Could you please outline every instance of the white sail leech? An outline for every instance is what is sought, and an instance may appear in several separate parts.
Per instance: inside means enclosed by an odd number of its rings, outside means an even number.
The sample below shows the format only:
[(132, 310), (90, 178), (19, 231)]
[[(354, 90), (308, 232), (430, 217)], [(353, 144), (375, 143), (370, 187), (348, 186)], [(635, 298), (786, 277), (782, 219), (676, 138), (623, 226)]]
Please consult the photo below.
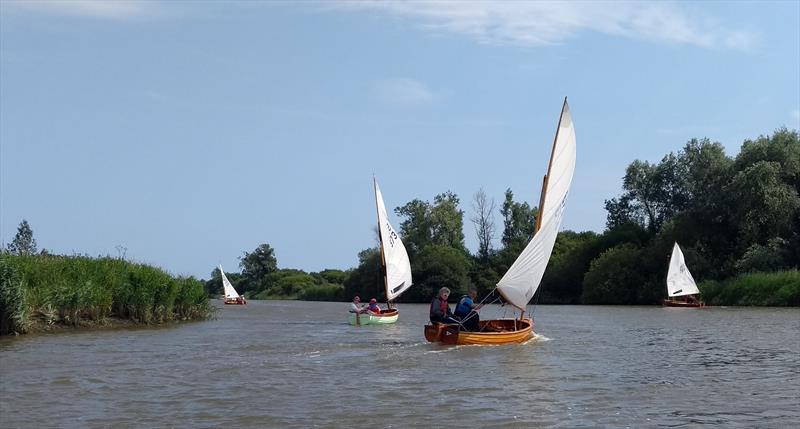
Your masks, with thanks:
[(497, 284), (497, 289), (509, 303), (523, 310), (538, 288), (550, 258), (563, 216), (563, 212), (575, 170), (576, 156), (576, 136), (568, 104), (565, 99), (553, 149), (551, 163), (546, 186), (543, 206), (544, 210), (540, 210), (541, 227), (505, 274)]
[(668, 297), (673, 297), (697, 294), (701, 293), (696, 285), (695, 281), (688, 268), (685, 264), (684, 256), (678, 244), (675, 243), (673, 249), (667, 276)]
[(407, 252), (400, 237), (389, 222), (381, 192), (376, 180), (374, 180), (374, 185), (375, 193), (382, 247), (386, 271), (386, 291), (387, 301), (391, 301), (398, 297), (412, 285), (412, 275), (410, 263)]

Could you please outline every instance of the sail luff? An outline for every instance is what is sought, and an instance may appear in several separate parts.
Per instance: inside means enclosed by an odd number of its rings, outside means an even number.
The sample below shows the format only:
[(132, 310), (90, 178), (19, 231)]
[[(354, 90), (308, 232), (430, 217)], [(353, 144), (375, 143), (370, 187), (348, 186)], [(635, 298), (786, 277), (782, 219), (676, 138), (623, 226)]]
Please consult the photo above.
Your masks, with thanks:
[(538, 222), (540, 226), (528, 244), (497, 284), (497, 289), (508, 302), (522, 311), (538, 288), (550, 257), (561, 223), (566, 200), (574, 173), (576, 154), (576, 143), (574, 127), (567, 102), (565, 97), (548, 166), (544, 196), (541, 200)]
[(539, 214), (537, 217), (535, 224), (534, 235), (541, 227), (542, 219), (544, 211), (545, 200), (554, 158), (555, 156), (561, 122), (564, 114), (564, 110), (567, 105), (567, 98), (566, 96), (562, 105), (562, 110), (559, 116), (559, 119), (551, 148), (551, 153), (546, 174), (543, 179), (543, 184), (540, 196), (540, 203), (538, 208)]
[(385, 258), (384, 247), (384, 243), (381, 225), (381, 206), (383, 203), (382, 196), (379, 201), (379, 192), (376, 179), (373, 175), (374, 192), (375, 194), (377, 226), (380, 244), (381, 270), (388, 304), (389, 300), (390, 291), (389, 293), (388, 277)]

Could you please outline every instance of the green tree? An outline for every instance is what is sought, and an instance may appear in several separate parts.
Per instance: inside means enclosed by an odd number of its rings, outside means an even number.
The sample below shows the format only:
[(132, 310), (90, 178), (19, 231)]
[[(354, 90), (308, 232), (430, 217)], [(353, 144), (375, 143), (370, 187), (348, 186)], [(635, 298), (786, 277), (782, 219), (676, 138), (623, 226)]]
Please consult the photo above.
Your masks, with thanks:
[(502, 239), (503, 246), (507, 248), (511, 247), (515, 249), (511, 253), (518, 253), (530, 239), (534, 234), (536, 218), (538, 214), (538, 209), (530, 207), (526, 202), (520, 203), (513, 201), (513, 191), (510, 188), (505, 191), (505, 199), (500, 213), (503, 217), (504, 229)]
[(781, 175), (781, 166), (780, 162), (758, 161), (737, 173), (725, 189), (727, 194), (733, 197), (735, 209), (733, 216), (738, 220), (737, 224), (740, 240), (740, 248), (746, 248), (755, 243), (764, 243), (772, 237), (790, 237), (794, 219), (800, 209), (800, 197), (797, 189), (782, 180)]
[(451, 289), (453, 295), (465, 291), (470, 284), (468, 273), (471, 267), (471, 261), (466, 253), (453, 247), (442, 245), (431, 245), (423, 249), (414, 262), (413, 274), (415, 286), (403, 295), (408, 301), (421, 302), (429, 301), (441, 287), (447, 287)]
[(242, 268), (243, 289), (241, 293), (247, 290), (256, 289), (263, 290), (266, 285), (258, 286), (265, 281), (269, 275), (277, 270), (277, 260), (274, 254), (273, 248), (268, 244), (260, 244), (253, 252), (249, 253), (245, 252), (240, 261), (240, 268)]
[(7, 245), (9, 252), (16, 255), (32, 255), (36, 253), (37, 249), (36, 241), (33, 237), (33, 232), (28, 223), (24, 218), (20, 224), (19, 224), (17, 232), (12, 242)]
[(648, 276), (640, 270), (631, 268), (639, 266), (641, 261), (640, 250), (631, 244), (623, 244), (606, 251), (593, 261), (589, 270), (585, 276), (581, 301), (586, 304), (632, 304), (637, 303), (637, 292), (646, 282)]
[(400, 225), (401, 234), (409, 255), (413, 261), (414, 256), (427, 246), (432, 244), (452, 247), (466, 252), (463, 230), (463, 211), (458, 208), (459, 198), (453, 193), (448, 191), (436, 196), (433, 204), (416, 199), (401, 207), (394, 209), (397, 215), (405, 218)]
[[(351, 300), (353, 296), (358, 295), (365, 298), (374, 296), (380, 301), (385, 301), (385, 287), (383, 283), (383, 273), (381, 265), (380, 252), (377, 248), (370, 248), (361, 251), (358, 255), (359, 261), (359, 266), (350, 272), (344, 282), (344, 295), (347, 300)], [(406, 300), (407, 293), (400, 297), (400, 301)]]

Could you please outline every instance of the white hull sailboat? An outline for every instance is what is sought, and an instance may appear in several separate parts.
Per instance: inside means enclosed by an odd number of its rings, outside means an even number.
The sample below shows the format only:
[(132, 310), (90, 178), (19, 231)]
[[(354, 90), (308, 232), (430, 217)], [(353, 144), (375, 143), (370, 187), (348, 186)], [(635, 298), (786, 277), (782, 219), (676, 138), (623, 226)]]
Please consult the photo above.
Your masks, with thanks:
[(486, 320), (479, 322), (478, 332), (466, 332), (458, 324), (428, 324), (425, 328), (425, 336), (428, 341), (449, 344), (505, 344), (526, 342), (533, 334), (533, 318), (524, 317), (526, 306), (538, 288), (550, 257), (562, 219), (567, 196), (570, 188), (574, 172), (576, 159), (576, 140), (574, 126), (566, 99), (565, 97), (551, 153), (547, 174), (544, 178), (535, 235), (495, 287), (505, 301), (521, 311), (519, 318)]
[(410, 263), (407, 252), (398, 233), (394, 229), (389, 221), (382, 195), (376, 179), (373, 178), (377, 212), (378, 229), (380, 240), (381, 259), (384, 284), (387, 301), (387, 309), (382, 309), (379, 314), (370, 313), (364, 314), (357, 314), (351, 313), (349, 317), (349, 323), (353, 325), (376, 324), (391, 324), (396, 322), (399, 316), (399, 311), (393, 305), (393, 301), (412, 286), (412, 275)]
[(667, 277), (667, 284), (668, 298), (663, 301), (664, 306), (673, 307), (704, 307), (705, 303), (697, 298), (700, 292), (691, 273), (686, 265), (684, 256), (678, 244), (675, 243), (672, 252)]

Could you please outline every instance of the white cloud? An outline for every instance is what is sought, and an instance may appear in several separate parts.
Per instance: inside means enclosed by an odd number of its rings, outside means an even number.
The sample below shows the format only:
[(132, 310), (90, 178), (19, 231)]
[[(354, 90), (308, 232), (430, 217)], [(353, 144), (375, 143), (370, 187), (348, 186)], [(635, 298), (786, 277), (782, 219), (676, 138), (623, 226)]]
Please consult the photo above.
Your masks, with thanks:
[(708, 20), (701, 22), (696, 11), (685, 11), (681, 8), (684, 4), (661, 2), (654, 3), (618, 1), (571, 1), (567, 2), (543, 1), (474, 1), (452, 2), (425, 0), (411, 2), (366, 0), (357, 2), (343, 1), (336, 4), (336, 9), (363, 10), (373, 10), (400, 17), (418, 20), (426, 30), (435, 32), (466, 35), (483, 43), (534, 46), (556, 44), (573, 37), (583, 31), (592, 31), (632, 38), (670, 43), (688, 44), (709, 48), (750, 49), (755, 41), (755, 35), (744, 31), (725, 29)]
[(157, 1), (133, 0), (46, 0), (26, 0), (22, 1), (5, 2), (4, 6), (19, 10), (57, 15), (96, 18), (100, 19), (125, 20), (149, 18), (158, 16), (160, 5)]
[(413, 79), (401, 78), (395, 78), (378, 81), (373, 84), (373, 91), (378, 98), (386, 102), (397, 104), (413, 105), (430, 103), (440, 98), (440, 95), (427, 88), (424, 84)]

